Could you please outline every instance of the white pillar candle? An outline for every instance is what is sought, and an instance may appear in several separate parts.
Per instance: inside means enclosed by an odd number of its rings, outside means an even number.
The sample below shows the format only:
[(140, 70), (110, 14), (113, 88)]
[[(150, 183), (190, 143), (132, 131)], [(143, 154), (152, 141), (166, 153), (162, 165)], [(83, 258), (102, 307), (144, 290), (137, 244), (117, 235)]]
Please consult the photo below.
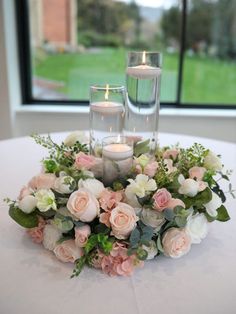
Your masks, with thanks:
[(133, 148), (126, 144), (119, 143), (115, 143), (113, 144), (109, 144), (103, 147), (103, 157), (105, 157), (115, 161), (117, 161), (130, 158), (133, 156)]

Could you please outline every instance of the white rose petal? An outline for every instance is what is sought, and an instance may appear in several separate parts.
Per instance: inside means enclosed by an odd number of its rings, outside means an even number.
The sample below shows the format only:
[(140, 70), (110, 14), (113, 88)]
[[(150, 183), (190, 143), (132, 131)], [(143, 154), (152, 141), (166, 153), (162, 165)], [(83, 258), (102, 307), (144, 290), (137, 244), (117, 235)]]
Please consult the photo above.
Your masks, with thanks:
[(190, 235), (191, 239), (191, 243), (200, 243), (206, 236), (208, 232), (208, 222), (204, 214), (203, 213), (199, 213), (197, 214), (188, 216), (187, 223), (186, 227), (185, 228), (186, 232)]
[(37, 200), (37, 207), (41, 212), (45, 212), (49, 210), (50, 209), (56, 210), (57, 208), (55, 201), (55, 197), (54, 193), (50, 190), (45, 189), (41, 189), (35, 193), (35, 196)]
[(43, 231), (43, 246), (47, 249), (53, 251), (57, 244), (57, 241), (61, 238), (62, 234), (62, 233), (56, 226), (48, 224), (49, 225), (46, 225)]
[(19, 207), (24, 213), (28, 214), (34, 211), (36, 207), (37, 201), (37, 199), (32, 195), (28, 195), (26, 196), (20, 201), (18, 207), (19, 205)]
[(133, 189), (131, 185), (128, 185), (125, 190), (126, 202), (131, 206), (136, 209), (140, 209), (141, 207), (140, 203), (139, 203), (136, 195), (133, 191)]
[(152, 239), (149, 243), (150, 245), (151, 246), (142, 245), (142, 248), (147, 251), (148, 254), (147, 259), (147, 260), (151, 260), (152, 259), (156, 256), (158, 252), (156, 244)]
[(178, 191), (181, 194), (188, 195), (186, 196), (192, 197), (196, 196), (199, 190), (199, 183), (196, 181), (192, 179), (186, 179), (183, 181), (182, 182), (182, 177), (177, 180), (179, 181), (181, 185)]
[(65, 176), (63, 175), (56, 179), (54, 185), (54, 190), (58, 192), (58, 193), (65, 194), (69, 194), (74, 190), (75, 186), (75, 180), (70, 176)]
[(210, 170), (217, 171), (223, 170), (222, 169), (222, 164), (220, 158), (216, 156), (213, 152), (209, 151), (209, 152), (205, 158), (204, 161), (204, 167)]
[(88, 139), (85, 132), (81, 131), (75, 131), (71, 133), (66, 137), (65, 141), (64, 139), (64, 144), (67, 146), (72, 146), (78, 141), (84, 143), (88, 143)]
[(222, 202), (220, 198), (216, 193), (212, 192), (212, 197), (211, 201), (206, 204), (204, 204), (205, 207), (208, 214), (213, 217), (216, 217), (218, 213), (217, 214), (217, 210), (222, 204)]
[(84, 180), (80, 179), (78, 183), (78, 188), (85, 188), (89, 190), (96, 198), (99, 198), (102, 192), (105, 188), (103, 183), (100, 181), (96, 179), (88, 179)]

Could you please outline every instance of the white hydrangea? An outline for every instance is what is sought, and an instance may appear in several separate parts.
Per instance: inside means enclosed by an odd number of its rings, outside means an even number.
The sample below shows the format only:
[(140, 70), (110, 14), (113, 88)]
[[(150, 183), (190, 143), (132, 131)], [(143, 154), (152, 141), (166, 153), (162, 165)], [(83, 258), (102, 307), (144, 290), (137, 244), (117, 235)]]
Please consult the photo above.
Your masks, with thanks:
[(197, 244), (195, 243), (199, 243), (207, 236), (208, 230), (208, 222), (204, 214), (202, 213), (198, 213), (194, 215), (192, 215), (192, 214), (188, 216), (187, 223), (185, 228), (187, 233), (189, 234), (191, 238), (191, 242)]
[(18, 206), (24, 213), (28, 214), (34, 211), (36, 207), (37, 203), (37, 199), (32, 195), (28, 195), (26, 196), (21, 200), (19, 202)]

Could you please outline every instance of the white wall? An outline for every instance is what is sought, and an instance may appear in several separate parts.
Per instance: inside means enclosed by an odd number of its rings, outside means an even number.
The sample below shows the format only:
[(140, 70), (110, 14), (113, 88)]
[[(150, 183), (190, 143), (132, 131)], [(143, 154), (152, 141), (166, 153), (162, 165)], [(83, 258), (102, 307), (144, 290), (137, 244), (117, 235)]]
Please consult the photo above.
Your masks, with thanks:
[[(14, 0), (0, 0), (0, 139), (28, 135), (34, 132), (47, 132), (62, 131), (80, 129), (87, 129), (89, 125), (87, 108), (79, 108), (68, 106), (59, 107), (47, 106), (22, 106), (20, 99), (20, 90), (15, 27), (14, 10)], [(224, 111), (220, 110), (174, 109), (162, 109), (160, 117), (160, 126), (159, 130), (163, 132), (185, 134), (222, 140), (236, 142), (236, 110)]]

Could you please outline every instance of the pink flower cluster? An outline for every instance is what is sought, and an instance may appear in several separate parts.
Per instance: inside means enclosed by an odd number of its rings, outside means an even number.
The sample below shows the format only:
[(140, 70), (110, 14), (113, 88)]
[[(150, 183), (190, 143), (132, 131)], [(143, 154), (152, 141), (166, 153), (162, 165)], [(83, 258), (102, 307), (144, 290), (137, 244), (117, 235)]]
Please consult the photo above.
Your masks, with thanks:
[(103, 272), (109, 275), (110, 276), (114, 276), (118, 275), (123, 276), (128, 276), (132, 275), (133, 272), (135, 267), (139, 267), (143, 266), (143, 262), (139, 261), (135, 255), (128, 256), (127, 253), (127, 249), (125, 245), (125, 244), (120, 243), (116, 242), (113, 244), (113, 248), (112, 250), (108, 256), (105, 255), (100, 252), (98, 252), (98, 256), (96, 260), (93, 265), (96, 268), (101, 268)]

